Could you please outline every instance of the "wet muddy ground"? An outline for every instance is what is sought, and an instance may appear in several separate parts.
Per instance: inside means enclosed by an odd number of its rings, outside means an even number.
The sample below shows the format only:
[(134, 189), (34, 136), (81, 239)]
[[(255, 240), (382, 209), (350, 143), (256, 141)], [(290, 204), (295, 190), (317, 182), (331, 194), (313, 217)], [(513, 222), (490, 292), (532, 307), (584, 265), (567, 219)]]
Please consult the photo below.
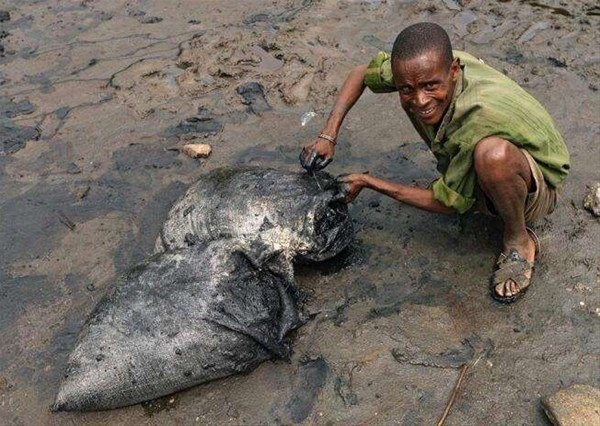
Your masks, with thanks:
[[(600, 8), (592, 1), (510, 1), (292, 0), (229, 2), (219, 1), (2, 1), (0, 11), (0, 425), (117, 424), (432, 424), (442, 413), (463, 363), (470, 363), (447, 424), (546, 424), (539, 397), (573, 383), (600, 385), (600, 223), (580, 206), (587, 185), (599, 179)], [(356, 242), (337, 259), (315, 268), (296, 268), (311, 320), (291, 337), (295, 351), (290, 361), (266, 362), (250, 374), (217, 381), (157, 401), (108, 412), (55, 414), (48, 412), (78, 332), (87, 315), (117, 275), (152, 252), (154, 239), (170, 205), (199, 174), (222, 165), (249, 164), (296, 170), (299, 147), (319, 132), (337, 89), (352, 66), (368, 61), (379, 49), (389, 48), (399, 29), (420, 20), (439, 22), (451, 35), (455, 48), (469, 51), (517, 81), (545, 105), (558, 124), (572, 153), (572, 170), (556, 212), (538, 225), (543, 250), (527, 297), (513, 306), (501, 306), (488, 297), (487, 281), (500, 246), (500, 225), (495, 220), (477, 215), (446, 217), (421, 212), (366, 191), (350, 209), (357, 226)], [(382, 177), (424, 185), (436, 177), (434, 160), (402, 112), (396, 96), (366, 93), (345, 120), (331, 173), (369, 170)], [(213, 156), (198, 162), (170, 149), (189, 141), (211, 143)], [(300, 121), (312, 110), (317, 114), (303, 127)]]

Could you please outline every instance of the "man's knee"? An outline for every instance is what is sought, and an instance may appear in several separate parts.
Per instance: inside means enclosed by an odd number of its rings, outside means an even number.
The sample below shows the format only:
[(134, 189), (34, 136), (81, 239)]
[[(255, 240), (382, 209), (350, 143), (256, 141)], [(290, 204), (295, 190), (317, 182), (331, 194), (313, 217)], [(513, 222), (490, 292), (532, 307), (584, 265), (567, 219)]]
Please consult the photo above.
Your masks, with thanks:
[(488, 137), (480, 141), (476, 146), (474, 152), (474, 167), (479, 180), (496, 180), (504, 178), (514, 172), (513, 167), (513, 158), (515, 146), (511, 143), (499, 137)]

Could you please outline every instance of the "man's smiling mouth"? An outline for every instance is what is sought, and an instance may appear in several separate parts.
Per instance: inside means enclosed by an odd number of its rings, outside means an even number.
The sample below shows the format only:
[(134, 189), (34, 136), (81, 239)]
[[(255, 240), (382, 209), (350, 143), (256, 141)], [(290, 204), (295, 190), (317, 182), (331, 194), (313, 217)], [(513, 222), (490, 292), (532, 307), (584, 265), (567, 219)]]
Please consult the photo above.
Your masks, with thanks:
[(436, 107), (434, 106), (430, 107), (430, 108), (422, 110), (416, 110), (417, 115), (418, 115), (423, 118), (426, 118), (432, 115), (436, 109)]

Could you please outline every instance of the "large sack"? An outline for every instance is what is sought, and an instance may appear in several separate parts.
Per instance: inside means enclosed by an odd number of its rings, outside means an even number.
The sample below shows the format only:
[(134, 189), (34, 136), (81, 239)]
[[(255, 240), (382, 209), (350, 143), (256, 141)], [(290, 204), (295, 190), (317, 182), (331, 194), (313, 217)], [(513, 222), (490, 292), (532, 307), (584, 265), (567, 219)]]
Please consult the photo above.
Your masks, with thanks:
[(300, 324), (296, 303), (297, 297), (293, 280), (291, 263), (279, 253), (260, 249), (256, 256), (233, 240), (221, 240), (187, 249), (159, 254), (137, 267), (116, 286), (113, 293), (101, 301), (89, 318), (68, 361), (67, 375), (63, 382), (53, 408), (57, 410), (94, 410), (115, 408), (159, 397), (204, 382), (253, 369), (261, 362), (273, 356), (286, 356), (288, 349), (283, 340), (286, 333)]
[(275, 249), (280, 249), (296, 260), (311, 261), (320, 261), (333, 257), (345, 248), (353, 237), (352, 225), (340, 187), (330, 175), (324, 172), (312, 174), (287, 172), (267, 169), (217, 169), (199, 179), (174, 205), (168, 215), (156, 244), (156, 252), (187, 247), (201, 241), (235, 237), (250, 245), (258, 241)]

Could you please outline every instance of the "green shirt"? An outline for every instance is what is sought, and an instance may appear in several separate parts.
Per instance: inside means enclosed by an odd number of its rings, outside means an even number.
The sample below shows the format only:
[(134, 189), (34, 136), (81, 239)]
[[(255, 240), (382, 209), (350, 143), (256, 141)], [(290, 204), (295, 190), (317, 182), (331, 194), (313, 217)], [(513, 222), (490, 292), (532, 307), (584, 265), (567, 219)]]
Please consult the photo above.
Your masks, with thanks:
[[(461, 73), (455, 88), (453, 99), (437, 131), (435, 127), (422, 124), (416, 117), (409, 115), (411, 121), (421, 136), (427, 143), (438, 161), (437, 169), (443, 176), (431, 185), (436, 199), (463, 214), (474, 205), (477, 189), (477, 181), (473, 165), (473, 152), (477, 143), (486, 137), (495, 136), (503, 138), (528, 151), (541, 169), (545, 179), (551, 187), (558, 187), (569, 173), (570, 161), (566, 146), (552, 119), (542, 105), (516, 83), (501, 73), (486, 65), (480, 60), (464, 52), (453, 51), (454, 57), (460, 59)], [(396, 91), (392, 73), (390, 55), (380, 51), (370, 63), (365, 73), (364, 82), (374, 93), (384, 93)]]

